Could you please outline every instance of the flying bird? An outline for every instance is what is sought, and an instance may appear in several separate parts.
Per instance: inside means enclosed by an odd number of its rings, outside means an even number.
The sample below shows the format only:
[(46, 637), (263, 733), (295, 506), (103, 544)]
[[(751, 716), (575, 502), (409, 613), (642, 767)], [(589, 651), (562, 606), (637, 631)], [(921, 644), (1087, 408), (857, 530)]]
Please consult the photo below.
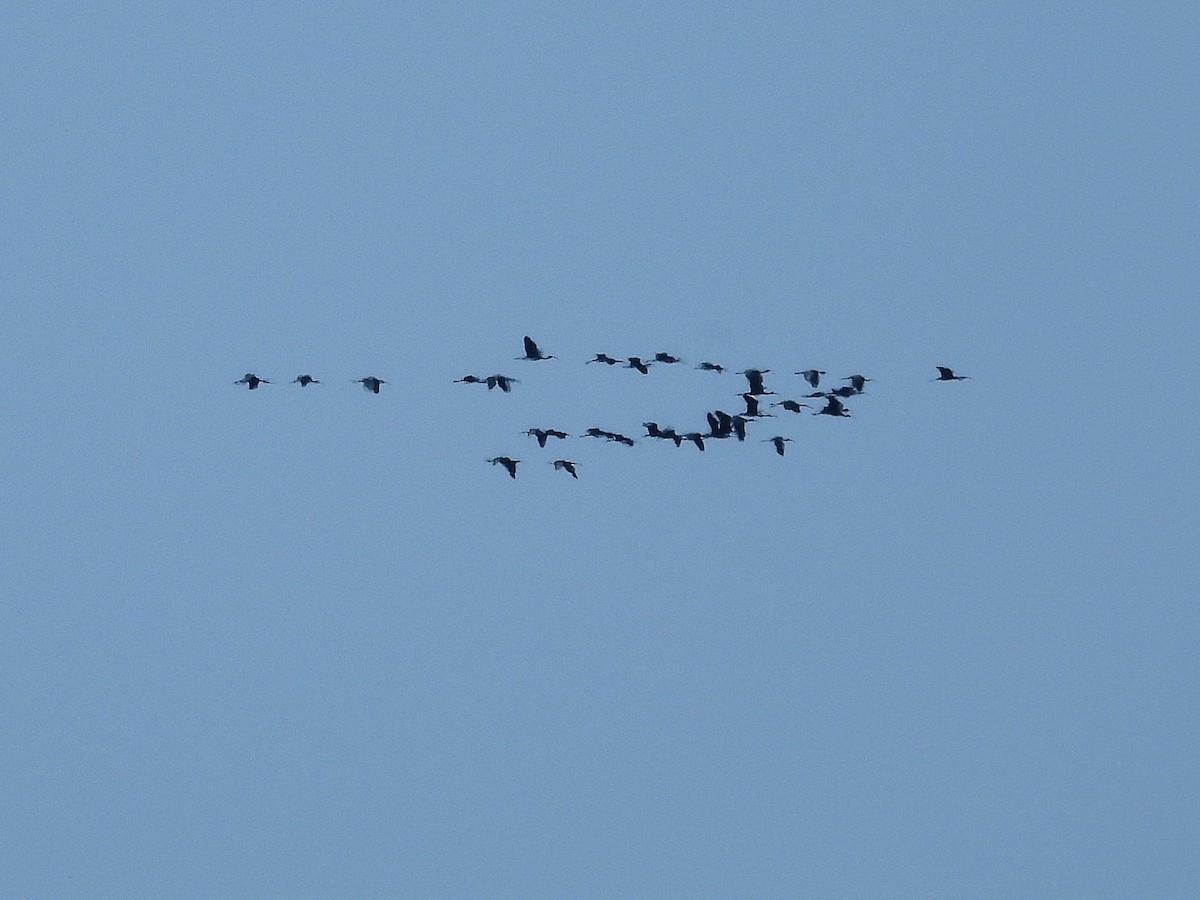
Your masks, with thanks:
[(861, 391), (852, 386), (840, 386), (825, 393), (825, 397), (833, 396), (847, 398), (861, 393)]
[(842, 417), (850, 417), (849, 411), (837, 396), (827, 395), (827, 402), (824, 408), (812, 415), (828, 415)]
[(764, 386), (763, 375), (772, 371), (768, 369), (748, 369), (739, 372), (747, 378), (749, 385), (749, 389), (748, 393), (755, 395), (773, 394), (773, 391), (767, 391)]
[(552, 355), (544, 354), (533, 339), (529, 336), (524, 336), (524, 347), (525, 355), (517, 359), (540, 360), (554, 359), (556, 357)]
[(515, 460), (506, 456), (498, 456), (487, 461), (494, 465), (502, 465), (508, 472), (511, 478), (515, 479), (517, 466), (520, 460)]
[(380, 393), (381, 385), (388, 383), (374, 376), (369, 376), (356, 380), (356, 383), (362, 383), (364, 390), (378, 394)]
[(690, 432), (678, 436), (683, 440), (689, 440), (693, 442), (701, 452), (705, 450), (703, 436), (698, 432)]
[(661, 363), (668, 364), (674, 364), (681, 363), (682, 359), (665, 352), (659, 352), (655, 354), (654, 360)]
[(305, 374), (297, 377), (292, 383), (299, 383), (303, 388), (311, 384), (320, 384), (321, 382), (309, 375)]
[(709, 362), (703, 362), (696, 366), (696, 369), (700, 370), (717, 372), (718, 373), (722, 373), (726, 371), (725, 367), (715, 363)]
[(489, 376), (484, 380), (489, 390), (499, 386), (503, 392), (507, 393), (511, 391), (511, 384), (518, 383), (517, 379), (507, 376), (498, 374)]
[(785, 443), (793, 441), (791, 438), (780, 436), (776, 436), (763, 441), (773, 443), (776, 451), (779, 456), (784, 456), (785, 450)]
[(555, 470), (564, 470), (577, 480), (578, 476), (575, 469), (576, 463), (572, 461), (563, 459), (559, 459), (552, 462)]
[(865, 383), (874, 380), (859, 374), (845, 377), (843, 380), (849, 381), (854, 389), (856, 393), (863, 393), (864, 389)]
[(269, 380), (263, 379), (252, 373), (246, 373), (243, 378), (233, 383), (236, 384), (246, 384), (249, 390), (255, 390), (263, 383), (271, 384)]
[(628, 364), (624, 367), (637, 369), (640, 373), (644, 375), (648, 374), (649, 363), (643, 362), (640, 357), (628, 357)]
[(662, 428), (655, 422), (649, 421), (642, 423), (647, 431), (646, 436), (662, 439), (670, 439), (676, 441), (677, 447), (681, 439), (673, 427)]
[(778, 403), (772, 403), (771, 406), (781, 406), (786, 410), (796, 413), (800, 412), (802, 408), (811, 408), (812, 405), (800, 403), (797, 401), (788, 399)]
[(746, 411), (742, 414), (747, 418), (753, 418), (772, 415), (760, 411), (760, 402), (758, 397), (749, 392), (741, 394), (746, 404)]
[(569, 435), (564, 432), (553, 429), (547, 429), (531, 428), (525, 432), (526, 435), (536, 437), (540, 448), (544, 448), (548, 437), (554, 437), (560, 439), (566, 439)]
[(965, 380), (971, 377), (967, 376), (956, 375), (951, 368), (940, 366), (936, 366), (939, 372), (939, 377), (932, 380), (939, 381), (948, 381)]
[(468, 374), (459, 379), (455, 379), (454, 383), (481, 384), (486, 383), (486, 379), (472, 374)]
[(620, 360), (611, 357), (603, 353), (597, 353), (593, 359), (587, 361), (587, 363), (603, 363), (610, 366), (619, 364)]
[(793, 373), (795, 374), (804, 377), (813, 388), (819, 387), (820, 376), (826, 374), (823, 370), (808, 369)]

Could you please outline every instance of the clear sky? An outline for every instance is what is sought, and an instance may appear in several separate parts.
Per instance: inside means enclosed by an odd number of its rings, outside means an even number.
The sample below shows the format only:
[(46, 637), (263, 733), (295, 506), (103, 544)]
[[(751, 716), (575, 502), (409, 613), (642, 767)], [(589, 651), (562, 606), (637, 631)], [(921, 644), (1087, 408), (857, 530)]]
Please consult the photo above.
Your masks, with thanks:
[[(1200, 894), (1197, 493), (1200, 10), (1186, 3), (352, 3), (16, 4), (0, 15), (0, 242), (3, 505), (0, 512), (0, 893), (7, 897), (1194, 897)], [(775, 400), (803, 394), (798, 368), (873, 377), (847, 419), (779, 413), (704, 451), (644, 439), (632, 448), (574, 437), (539, 451), (528, 427), (706, 430), (705, 411), (740, 408), (741, 376), (695, 371), (698, 361), (768, 369)], [(583, 361), (663, 350), (688, 361), (642, 374)], [(520, 378), (511, 395), (452, 382), (466, 373)], [(524, 333), (560, 359), (518, 362)], [(503, 453), (522, 460), (516, 480), (485, 460)], [(275, 382), (252, 392), (232, 383), (249, 371)], [(579, 462), (578, 481), (548, 465), (559, 455)], [(351, 382), (369, 374), (388, 381), (377, 397)], [(974, 378), (933, 384), (936, 363)], [(782, 460), (763, 438), (792, 437)]]

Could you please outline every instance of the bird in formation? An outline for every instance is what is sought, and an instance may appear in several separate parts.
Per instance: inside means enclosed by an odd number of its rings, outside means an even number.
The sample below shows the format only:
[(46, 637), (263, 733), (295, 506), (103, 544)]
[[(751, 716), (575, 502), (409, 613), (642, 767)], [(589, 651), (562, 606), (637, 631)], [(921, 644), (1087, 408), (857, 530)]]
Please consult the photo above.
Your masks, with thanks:
[(511, 391), (511, 384), (518, 383), (518, 379), (503, 375), (499, 374), (489, 376), (484, 380), (489, 390), (499, 387), (503, 392), (508, 393)]
[(849, 411), (837, 396), (828, 395), (826, 406), (812, 415), (828, 415), (838, 417), (850, 417)]
[(536, 437), (540, 448), (546, 447), (547, 438), (552, 437), (559, 439), (564, 439), (570, 436), (567, 433), (553, 429), (547, 429), (531, 428), (525, 432), (526, 435)]
[(356, 380), (356, 382), (362, 384), (364, 390), (371, 392), (375, 394), (379, 394), (381, 390), (381, 386), (388, 382), (373, 376), (369, 376)]
[(517, 359), (542, 360), (555, 359), (555, 356), (546, 354), (542, 352), (536, 343), (529, 335), (524, 336), (524, 355)]
[(619, 364), (621, 361), (603, 353), (597, 353), (593, 359), (587, 361), (587, 363), (603, 363), (610, 366)]
[(789, 411), (795, 413), (799, 413), (802, 408), (811, 408), (811, 405), (788, 399), (778, 403), (772, 403), (771, 406), (780, 406)]
[(696, 366), (696, 369), (706, 371), (711, 371), (719, 373), (725, 372), (727, 368), (715, 363), (705, 361)]
[(563, 470), (570, 474), (577, 481), (578, 477), (575, 467), (576, 463), (572, 461), (563, 459), (559, 459), (552, 462), (555, 470)]
[(654, 360), (664, 364), (677, 364), (683, 362), (680, 358), (665, 352), (659, 352), (655, 354)]
[(863, 393), (865, 384), (868, 381), (874, 380), (860, 374), (856, 374), (843, 379), (850, 382), (852, 387), (856, 393)]
[(249, 390), (256, 390), (262, 383), (270, 384), (270, 381), (259, 377), (252, 373), (247, 373), (241, 378), (233, 384), (246, 384)]
[(763, 442), (772, 442), (778, 455), (782, 457), (785, 453), (785, 443), (792, 442), (792, 438), (781, 436), (775, 436)]
[(299, 383), (302, 387), (306, 387), (311, 384), (320, 384), (320, 381), (307, 374), (303, 374), (294, 379), (293, 383)]
[(506, 456), (499, 456), (487, 460), (494, 465), (502, 465), (507, 471), (511, 478), (516, 479), (516, 474), (517, 466), (520, 460), (515, 460)]
[(970, 376), (956, 375), (952, 369), (944, 366), (935, 366), (939, 372), (938, 378), (932, 380), (937, 381), (950, 381), (965, 380), (970, 378)]
[(650, 363), (645, 362), (639, 357), (633, 356), (628, 358), (628, 363), (624, 368), (631, 368), (635, 369), (644, 375), (648, 374)]
[(819, 387), (820, 376), (826, 374), (823, 370), (808, 369), (793, 373), (803, 377), (814, 388)]
[(771, 371), (768, 369), (752, 369), (743, 370), (740, 374), (744, 375), (747, 379), (749, 384), (749, 389), (748, 393), (756, 396), (769, 394), (773, 394), (776, 392), (766, 390), (764, 386), (763, 375)]

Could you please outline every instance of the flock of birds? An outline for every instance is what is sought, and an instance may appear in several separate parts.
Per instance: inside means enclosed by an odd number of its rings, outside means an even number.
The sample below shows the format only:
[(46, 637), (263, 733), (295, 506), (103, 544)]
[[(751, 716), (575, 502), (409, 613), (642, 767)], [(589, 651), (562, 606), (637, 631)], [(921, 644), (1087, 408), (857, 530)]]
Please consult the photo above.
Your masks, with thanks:
[[(690, 431), (681, 433), (652, 421), (643, 422), (646, 433), (641, 437), (672, 441), (679, 448), (686, 440), (704, 452), (706, 440), (736, 438), (739, 442), (746, 439), (748, 425), (755, 420), (775, 415), (762, 410), (762, 398), (777, 395), (766, 388), (764, 378), (772, 370), (750, 368), (736, 372), (747, 379), (747, 390), (740, 393), (746, 409), (733, 414), (717, 409), (706, 413), (708, 432)], [(820, 408), (793, 398), (768, 404), (793, 413), (806, 409), (814, 410), (812, 414), (843, 418), (851, 416), (844, 400), (865, 393), (865, 384), (873, 379), (856, 373), (840, 380), (848, 383), (821, 390), (821, 378), (827, 374), (824, 370), (806, 369), (795, 372), (814, 390), (803, 395), (803, 400), (820, 400)], [(586, 362), (633, 369), (645, 376), (654, 365), (678, 365), (684, 360), (669, 353), (659, 351), (651, 360), (633, 356), (622, 359), (599, 353)], [(519, 380), (504, 374), (481, 376), (467, 374), (454, 383), (485, 385), (488, 390), (498, 389), (507, 394)], [(558, 429), (532, 427), (524, 433), (536, 439), (540, 448), (545, 448), (550, 439), (563, 440), (572, 436)], [(594, 427), (580, 435), (633, 446), (637, 440), (624, 434)], [(524, 355), (515, 359), (531, 361), (555, 360), (556, 356), (544, 353), (532, 337), (524, 336)], [(515, 480), (520, 460), (502, 454), (485, 461), (501, 467)], [(368, 391), (378, 395), (387, 382), (374, 375), (353, 380)], [(560, 457), (551, 461), (556, 471), (563, 471), (578, 480), (577, 462)], [(273, 382), (247, 372), (235, 385), (245, 385), (250, 391)], [(939, 374), (933, 381), (961, 381), (971, 377), (956, 374), (950, 367), (935, 366)], [(776, 434), (761, 441), (773, 444), (776, 453), (782, 457), (791, 438)], [(697, 365), (696, 369), (720, 374), (729, 371), (723, 366), (706, 360)], [(308, 374), (301, 374), (290, 383), (305, 387), (322, 383)]]

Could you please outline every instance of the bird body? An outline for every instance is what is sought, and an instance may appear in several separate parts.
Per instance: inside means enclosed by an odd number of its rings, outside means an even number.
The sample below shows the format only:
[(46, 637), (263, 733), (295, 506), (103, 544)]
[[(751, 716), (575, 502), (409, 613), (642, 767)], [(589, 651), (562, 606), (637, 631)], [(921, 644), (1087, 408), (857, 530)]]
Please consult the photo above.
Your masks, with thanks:
[(781, 402), (770, 404), (773, 406), (781, 406), (786, 410), (796, 413), (800, 412), (802, 408), (811, 408), (812, 405), (800, 403), (797, 401), (788, 399)]
[(297, 377), (292, 383), (299, 383), (302, 387), (306, 387), (311, 384), (320, 384), (320, 381), (307, 374), (305, 374)]
[(743, 375), (747, 378), (749, 385), (749, 389), (748, 393), (755, 395), (773, 394), (773, 391), (767, 391), (764, 386), (763, 375), (772, 371), (768, 369), (748, 369), (738, 373)]
[(694, 443), (700, 451), (704, 451), (705, 449), (703, 437), (699, 432), (690, 432), (678, 436), (683, 440), (688, 440)]
[(511, 391), (511, 384), (518, 383), (517, 379), (507, 376), (498, 374), (489, 376), (484, 380), (489, 390), (499, 386), (503, 392), (507, 393)]
[(819, 386), (820, 376), (826, 374), (823, 370), (808, 369), (810, 370), (804, 370), (794, 373), (805, 378), (814, 389)]
[(577, 480), (578, 476), (575, 469), (576, 463), (572, 461), (563, 459), (559, 459), (552, 462), (555, 470), (564, 470), (570, 474), (573, 478)]
[(956, 375), (951, 368), (940, 366), (936, 366), (939, 372), (939, 377), (932, 380), (939, 381), (948, 381), (965, 380), (971, 377), (967, 376)]
[(560, 439), (564, 439), (569, 436), (564, 432), (553, 429), (547, 429), (531, 428), (525, 432), (526, 435), (536, 437), (540, 447), (544, 448), (548, 437), (553, 437)]
[(763, 441), (773, 443), (776, 451), (779, 456), (784, 456), (785, 450), (785, 443), (793, 441), (791, 438), (780, 436), (775, 436), (767, 440)]
[(520, 461), (504, 456), (498, 456), (487, 461), (494, 465), (502, 465), (508, 472), (511, 478), (515, 479), (517, 466)]
[(628, 357), (628, 364), (624, 367), (629, 368), (634, 368), (644, 375), (648, 374), (649, 367), (650, 363), (643, 362), (640, 357)]
[(655, 354), (654, 360), (664, 364), (674, 364), (681, 363), (682, 359), (665, 352), (659, 352)]
[(874, 380), (859, 374), (845, 377), (843, 380), (849, 381), (856, 393), (863, 393), (865, 384), (868, 381)]
[(603, 363), (610, 366), (619, 364), (620, 360), (611, 357), (603, 353), (597, 353), (593, 359), (587, 361), (587, 363)]
[(241, 378), (233, 384), (246, 384), (249, 390), (256, 390), (262, 383), (271, 384), (269, 380), (263, 379), (252, 373), (247, 373)]
[(703, 362), (696, 366), (697, 370), (711, 371), (719, 373), (726, 371), (725, 367), (715, 363), (709, 362)]
[(378, 394), (380, 393), (382, 385), (388, 383), (374, 376), (368, 376), (355, 381), (363, 385), (364, 390)]
[(454, 383), (481, 384), (486, 383), (486, 379), (472, 374), (468, 374), (459, 379), (456, 379)]
[(849, 417), (849, 411), (837, 396), (827, 395), (827, 401), (826, 406), (813, 415), (828, 415), (842, 417)]
[(555, 356), (543, 353), (533, 339), (528, 335), (524, 337), (524, 347), (525, 355), (517, 359), (540, 360), (556, 359)]

